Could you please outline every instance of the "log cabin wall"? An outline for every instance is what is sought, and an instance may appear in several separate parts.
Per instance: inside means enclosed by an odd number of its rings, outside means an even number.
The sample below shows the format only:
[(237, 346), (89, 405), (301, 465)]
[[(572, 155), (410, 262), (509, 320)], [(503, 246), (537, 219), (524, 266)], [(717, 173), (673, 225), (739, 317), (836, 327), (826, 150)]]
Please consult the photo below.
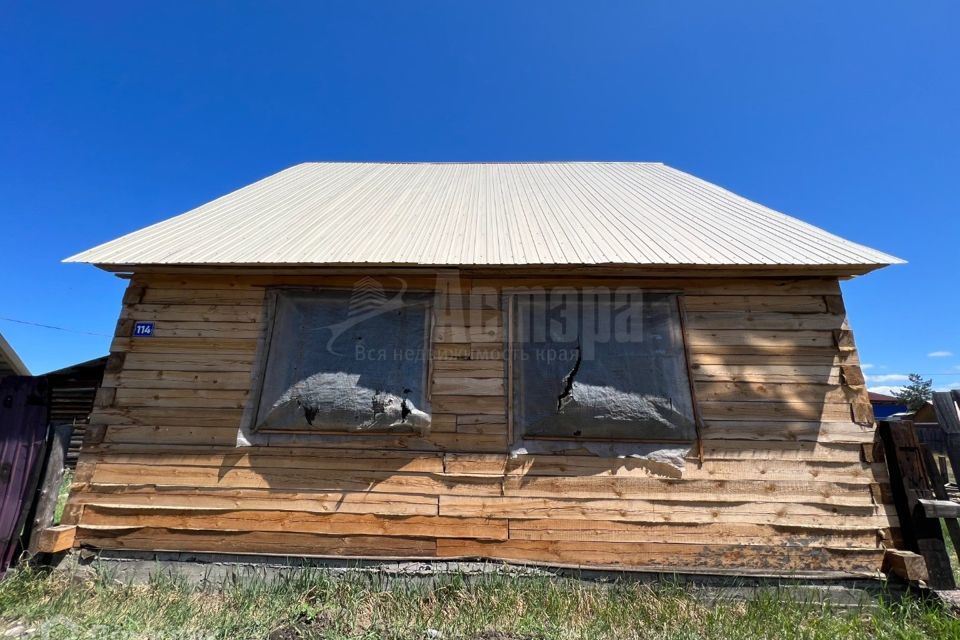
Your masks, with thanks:
[[(429, 436), (363, 435), (319, 437), (308, 447), (235, 447), (238, 427), (249, 396), (267, 285), (350, 286), (357, 276), (137, 274), (131, 279), (96, 408), (63, 522), (78, 525), (76, 543), (97, 548), (385, 558), (486, 558), (578, 566), (739, 571), (877, 571), (897, 528), (883, 464), (874, 460), (872, 414), (836, 278), (497, 279), (464, 272), (460, 282), (465, 293), (478, 286), (621, 284), (683, 291), (686, 310), (686, 337), (697, 405), (702, 419), (702, 447), (694, 446), (680, 478), (665, 477), (629, 460), (581, 455), (508, 456), (508, 408), (503, 361), (488, 356), (503, 349), (505, 331), (452, 326), (438, 316), (433, 333), (432, 394), (433, 427)], [(134, 321), (155, 321), (155, 337), (131, 339)]]

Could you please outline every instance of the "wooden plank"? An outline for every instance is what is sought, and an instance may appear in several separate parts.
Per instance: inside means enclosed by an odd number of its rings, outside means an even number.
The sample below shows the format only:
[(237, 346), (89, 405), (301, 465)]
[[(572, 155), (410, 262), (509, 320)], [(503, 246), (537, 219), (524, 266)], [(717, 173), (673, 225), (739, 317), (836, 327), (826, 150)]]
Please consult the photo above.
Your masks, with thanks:
[(106, 409), (112, 407), (114, 404), (116, 396), (116, 388), (100, 387), (96, 393), (94, 403), (94, 410)]
[(865, 378), (861, 368), (859, 365), (851, 364), (841, 366), (841, 383), (852, 386), (865, 385)]
[(474, 415), (468, 414), (458, 414), (456, 417), (457, 426), (470, 425), (501, 425), (505, 422), (502, 416), (491, 414), (478, 414)]
[(728, 330), (698, 329), (687, 330), (687, 339), (692, 349), (696, 351), (698, 346), (747, 346), (759, 348), (776, 348), (791, 349), (799, 347), (814, 347), (829, 348), (835, 346), (833, 333), (829, 331), (767, 331), (751, 329)]
[(234, 372), (245, 373), (249, 376), (253, 366), (253, 354), (246, 355), (215, 353), (196, 354), (174, 353), (142, 353), (138, 352), (113, 354), (125, 356), (122, 372), (124, 374), (139, 370), (143, 371), (152, 372), (159, 370), (173, 370), (183, 372), (205, 371), (214, 372)]
[[(476, 451), (481, 452), (502, 451), (507, 448), (506, 436), (501, 433), (464, 433), (459, 431), (455, 433), (434, 433), (430, 435), (429, 441), (435, 448), (445, 451)], [(420, 445), (412, 444), (401, 448), (422, 449)]]
[(452, 377), (485, 378), (502, 378), (504, 374), (504, 365), (503, 360), (438, 360), (433, 363), (435, 377), (447, 376)]
[(502, 360), (504, 357), (504, 348), (501, 342), (486, 343), (482, 342), (471, 342), (470, 357), (473, 360)]
[(467, 496), (439, 495), (439, 513), (444, 516), (524, 519), (552, 519), (618, 520), (634, 522), (694, 524), (699, 523), (744, 523), (811, 527), (821, 525), (837, 526), (854, 519), (861, 525), (869, 523), (880, 529), (895, 525), (884, 507), (855, 507), (768, 503), (678, 503), (622, 499), (587, 499), (569, 500), (558, 498)]
[(956, 392), (933, 392), (932, 401), (937, 419), (946, 436), (946, 450), (955, 478), (960, 478), (960, 414), (958, 414), (958, 400)]
[(553, 497), (602, 499), (615, 497), (622, 499), (669, 500), (673, 502), (723, 503), (744, 502), (795, 503), (871, 507), (875, 504), (869, 487), (864, 485), (829, 482), (754, 480), (701, 480), (636, 477), (528, 477), (508, 476), (503, 481), (503, 496)]
[(501, 420), (494, 423), (458, 423), (456, 427), (456, 432), (462, 434), (468, 434), (501, 435), (506, 437), (508, 430), (508, 425), (506, 420)]
[(955, 588), (955, 583), (949, 559), (943, 539), (939, 521), (927, 518), (923, 513), (918, 500), (932, 497), (912, 423), (880, 421), (879, 431), (884, 447), (885, 458), (890, 471), (891, 492), (894, 500), (906, 549), (918, 553), (923, 556), (930, 579), (930, 585), (934, 588)]
[(220, 305), (178, 304), (129, 304), (124, 306), (120, 318), (148, 321), (168, 322), (189, 321), (248, 323), (259, 323), (262, 316), (262, 308), (260, 304), (250, 305), (224, 304)]
[(508, 429), (508, 424), (504, 417), (499, 415), (491, 415), (481, 414), (477, 415), (461, 414), (456, 416), (456, 429), (458, 433), (494, 434), (506, 434)]
[(822, 296), (774, 295), (685, 295), (685, 301), (688, 312), (725, 311), (817, 313), (824, 313), (828, 312), (826, 304)]
[(842, 327), (845, 319), (844, 315), (834, 314), (766, 312), (756, 313), (743, 311), (713, 312), (694, 312), (688, 315), (690, 328), (700, 330), (718, 330), (722, 329), (733, 330), (770, 330), (783, 331), (826, 330), (831, 331)]
[(856, 348), (853, 338), (852, 332), (846, 329), (841, 329), (832, 331), (835, 344), (838, 348), (840, 350), (844, 352), (854, 352)]
[(433, 398), (432, 403), (433, 410), (440, 413), (473, 414), (483, 414), (506, 415), (506, 402), (504, 398), (495, 396), (485, 397), (462, 395), (440, 395)]
[(912, 552), (893, 549), (887, 549), (885, 553), (881, 572), (895, 575), (908, 582), (915, 584), (928, 581), (929, 577), (923, 557), (918, 554)]
[(450, 413), (449, 414), (433, 413), (431, 417), (430, 431), (433, 433), (442, 432), (455, 432), (457, 418), (456, 414)]
[(704, 420), (743, 420), (851, 422), (851, 407), (849, 403), (823, 403), (804, 401), (786, 401), (728, 402), (703, 401), (699, 403)]
[[(130, 407), (98, 412), (95, 417), (99, 424), (108, 424), (107, 441), (114, 443), (136, 443), (153, 442), (162, 437), (161, 442), (190, 444), (194, 441), (235, 445), (240, 418), (236, 409), (213, 410), (169, 407)], [(338, 449), (420, 451), (472, 451), (477, 452), (504, 451), (507, 445), (505, 436), (498, 433), (459, 433), (431, 432), (427, 438), (404, 434), (355, 433), (342, 435), (329, 433), (317, 434), (304, 434), (296, 444), (306, 449)]]
[(841, 368), (830, 363), (823, 365), (781, 365), (759, 362), (743, 365), (727, 364), (691, 364), (694, 379), (697, 383), (706, 382), (744, 382), (775, 383), (835, 385), (840, 383)]
[(860, 390), (838, 385), (803, 383), (737, 382), (722, 382), (718, 381), (704, 382), (695, 382), (697, 399), (703, 402), (795, 402), (841, 404), (853, 402), (860, 397)]
[(214, 445), (235, 446), (238, 430), (237, 426), (220, 427), (206, 426), (193, 427), (185, 426), (161, 426), (127, 425), (118, 424), (109, 426), (104, 435), (103, 442), (110, 444), (120, 443), (143, 444), (163, 443), (164, 445), (177, 444)]
[(68, 550), (74, 546), (75, 538), (77, 530), (76, 526), (70, 525), (58, 525), (44, 528), (40, 531), (35, 543), (32, 553), (57, 553)]
[(937, 417), (942, 429), (947, 433), (960, 433), (960, 415), (958, 412), (957, 404), (951, 392), (935, 392), (932, 399)]
[[(213, 338), (236, 339), (255, 339), (259, 337), (261, 330), (259, 324), (239, 322), (185, 321), (156, 321), (153, 338)], [(129, 320), (132, 330), (132, 323), (142, 318), (134, 317)], [(127, 331), (124, 336), (131, 335)]]
[[(860, 461), (804, 460), (723, 459), (706, 461), (703, 466), (687, 466), (682, 471), (672, 466), (634, 458), (603, 458), (588, 456), (539, 455), (510, 458), (504, 454), (475, 452), (463, 453), (443, 453), (444, 467), (447, 474), (468, 475), (530, 475), (539, 476), (562, 475), (605, 475), (680, 478), (688, 479), (771, 480), (802, 480), (832, 481), (867, 485), (888, 480), (884, 464), (871, 464)], [(364, 439), (354, 439), (328, 443), (323, 446), (302, 447), (303, 452), (327, 453), (348, 458), (377, 450), (363, 446)], [(143, 442), (132, 443), (109, 444), (87, 451), (91, 455), (101, 452), (144, 454)], [(168, 452), (172, 455), (190, 456), (200, 444), (179, 445), (165, 442), (162, 449), (149, 449), (154, 454)], [(231, 439), (229, 443), (209, 450), (224, 455), (237, 454)], [(400, 451), (384, 451), (379, 453), (388, 454)]]
[(811, 353), (788, 353), (773, 351), (759, 353), (737, 352), (716, 353), (708, 351), (692, 350), (690, 360), (692, 368), (703, 365), (739, 366), (743, 365), (761, 368), (769, 366), (813, 366), (822, 368), (857, 364), (859, 361), (856, 353), (845, 353), (832, 350), (816, 350)]
[(102, 387), (119, 387), (135, 389), (217, 389), (248, 390), (251, 386), (251, 376), (248, 371), (230, 372), (208, 371), (180, 371), (158, 368), (151, 370), (125, 370), (121, 373), (107, 374), (103, 377)]
[(501, 326), (501, 311), (497, 309), (491, 309), (472, 307), (468, 309), (443, 309), (435, 311), (435, 327), (470, 327), (491, 328)]
[(705, 423), (703, 429), (703, 437), (713, 440), (801, 441), (831, 443), (872, 443), (876, 436), (875, 429), (852, 422), (833, 422), (803, 421), (781, 422), (734, 420), (713, 420)]
[[(248, 389), (221, 389), (215, 388), (211, 389), (199, 388), (122, 388), (117, 390), (116, 395), (118, 403), (120, 399), (135, 400), (139, 399), (170, 400), (194, 399), (244, 401), (249, 394)], [(212, 403), (204, 406), (211, 407), (217, 407)], [(177, 406), (184, 407), (190, 406), (185, 404)]]
[(336, 556), (400, 559), (429, 558), (435, 556), (436, 540), (427, 538), (406, 538), (391, 536), (329, 536), (318, 534), (290, 533), (280, 536), (272, 532), (218, 532), (184, 531), (168, 529), (121, 529), (117, 531), (81, 528), (77, 531), (77, 542), (99, 548), (158, 551), (178, 551), (246, 553), (327, 557)]
[(505, 392), (503, 378), (497, 378), (447, 377), (435, 371), (432, 387), (433, 396), (450, 395), (473, 396), (492, 396), (503, 397)]
[[(792, 343), (787, 340), (779, 343), (765, 344), (761, 343), (743, 344), (714, 344), (705, 342), (701, 344), (691, 345), (691, 358), (695, 359), (702, 356), (712, 355), (721, 357), (732, 363), (749, 359), (758, 360), (764, 357), (774, 358), (801, 357), (805, 356), (815, 362), (828, 362), (834, 359), (842, 357), (846, 353), (841, 351), (835, 346), (811, 346)], [(849, 352), (848, 357), (852, 356), (855, 352)]]
[(249, 394), (249, 390), (219, 389), (153, 389), (121, 388), (116, 390), (116, 397), (115, 402), (117, 406), (134, 407), (170, 407), (178, 409), (193, 408), (226, 408), (241, 409), (245, 406)]
[(257, 341), (253, 339), (207, 338), (161, 338), (157, 337), (143, 338), (117, 337), (111, 342), (110, 352), (169, 354), (208, 354), (213, 357), (220, 357), (224, 355), (252, 355), (256, 348)]
[[(59, 533), (45, 534), (45, 532), (53, 523), (57, 502), (73, 428), (71, 424), (53, 425), (42, 479), (33, 512), (28, 550), (32, 555), (42, 551), (41, 545), (55, 544)], [(52, 536), (53, 540), (48, 539)]]
[(960, 503), (953, 502), (947, 499), (918, 499), (918, 502), (922, 508), (925, 516), (928, 518), (956, 518), (960, 517)]
[(434, 328), (433, 339), (435, 343), (501, 343), (503, 339), (503, 330), (499, 327), (463, 327), (442, 326)]
[[(947, 482), (947, 478), (941, 476), (931, 453), (924, 445), (920, 444), (920, 449), (925, 468), (930, 479), (934, 497), (941, 503), (949, 500), (945, 486)], [(960, 527), (955, 516), (945, 516), (945, 523), (956, 553), (960, 556)], [(926, 507), (920, 500), (922, 508), (926, 511)]]
[(877, 548), (878, 538), (876, 529), (868, 526), (860, 528), (814, 529), (735, 523), (678, 524), (670, 523), (644, 523), (596, 520), (567, 520), (559, 519), (525, 520), (510, 520), (509, 539), (514, 540), (607, 542), (642, 542), (653, 543), (666, 541), (699, 544), (711, 544), (721, 540), (734, 540), (744, 546), (781, 544), (799, 547)]
[(436, 516), (438, 512), (438, 498), (428, 495), (338, 491), (327, 492), (316, 490), (300, 492), (271, 489), (231, 489), (200, 487), (158, 487), (130, 485), (98, 485), (92, 484), (82, 492), (71, 494), (70, 505), (85, 505), (95, 504), (105, 507), (122, 507), (138, 510), (157, 508), (177, 509), (188, 508), (282, 511), (292, 511), (321, 514), (338, 513), (407, 516)]
[(467, 539), (444, 539), (437, 542), (438, 557), (453, 558), (479, 558), (550, 563), (569, 565), (633, 568), (657, 567), (680, 568), (731, 568), (776, 571), (830, 570), (854, 572), (871, 572), (879, 569), (883, 556), (883, 549), (861, 550), (857, 549), (795, 548), (782, 546), (748, 547), (737, 545), (714, 545), (663, 543), (620, 543), (512, 540), (504, 542), (485, 542)]
[(469, 360), (471, 355), (471, 348), (468, 342), (463, 344), (434, 344), (432, 348), (432, 359), (435, 363), (443, 361)]
[(386, 516), (370, 514), (320, 514), (308, 512), (255, 510), (234, 510), (199, 508), (157, 509), (145, 510), (141, 507), (122, 507), (88, 504), (84, 509), (79, 526), (86, 529), (136, 527), (204, 531), (249, 531), (287, 533), (316, 533), (341, 536), (362, 535), (440, 538), (449, 537), (464, 537), (489, 540), (507, 540), (508, 528), (507, 521), (478, 518), (452, 518), (436, 516)]
[(874, 423), (874, 415), (871, 403), (869, 403), (865, 389), (862, 389), (862, 400), (852, 401), (850, 405), (852, 418), (856, 422), (867, 425)]
[(96, 410), (91, 417), (91, 424), (113, 424), (153, 426), (238, 427), (241, 415), (241, 409), (188, 407), (113, 407)]
[(265, 468), (342, 470), (361, 469), (365, 471), (381, 471), (415, 473), (444, 473), (442, 454), (426, 452), (380, 451), (309, 449), (276, 446), (262, 447), (225, 448), (211, 451), (198, 448), (186, 449), (169, 447), (157, 443), (153, 446), (130, 450), (92, 452), (84, 459), (94, 463), (127, 464), (147, 466), (187, 466), (245, 468), (252, 469)]
[(454, 477), (438, 474), (402, 474), (390, 472), (369, 471), (364, 469), (340, 470), (290, 468), (196, 467), (169, 465), (150, 465), (111, 463), (98, 463), (95, 469), (92, 482), (99, 484), (240, 488), (271, 488), (284, 490), (349, 491), (368, 491), (388, 493), (493, 495), (500, 495), (500, 483), (494, 479), (479, 477)]
[[(636, 476), (640, 477), (663, 476), (663, 469), (642, 459), (620, 458), (615, 459), (586, 456), (542, 455), (509, 457), (501, 454), (444, 454), (446, 473), (474, 475), (587, 476), (596, 475)], [(868, 464), (858, 461), (849, 462), (751, 459), (747, 460), (707, 460), (702, 466), (688, 465), (681, 471), (684, 479), (774, 480), (783, 479), (805, 479), (870, 484), (887, 479), (884, 464)], [(675, 477), (681, 477), (674, 468)]]
[(769, 442), (726, 440), (704, 440), (703, 453), (705, 459), (723, 459), (746, 460), (756, 459), (779, 460), (807, 460), (848, 462), (859, 461), (862, 447), (858, 444), (815, 442)]
[(186, 288), (159, 288), (152, 286), (147, 286), (137, 303), (157, 305), (172, 304), (207, 305), (228, 305), (232, 304), (245, 305), (257, 305), (262, 304), (265, 290), (261, 289), (208, 289)]

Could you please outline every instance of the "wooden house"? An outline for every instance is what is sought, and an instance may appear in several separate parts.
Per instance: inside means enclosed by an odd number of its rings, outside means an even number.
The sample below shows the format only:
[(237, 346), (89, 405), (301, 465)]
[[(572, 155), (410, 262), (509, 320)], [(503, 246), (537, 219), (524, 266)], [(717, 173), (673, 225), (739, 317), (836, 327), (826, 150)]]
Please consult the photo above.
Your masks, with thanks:
[(298, 165), (183, 214), (72, 257), (130, 280), (64, 522), (76, 526), (74, 544), (103, 549), (406, 559), (490, 559), (564, 566), (710, 572), (876, 572), (898, 528), (884, 466), (873, 459), (874, 421), (838, 282), (901, 260), (851, 242), (659, 163), (314, 163)]

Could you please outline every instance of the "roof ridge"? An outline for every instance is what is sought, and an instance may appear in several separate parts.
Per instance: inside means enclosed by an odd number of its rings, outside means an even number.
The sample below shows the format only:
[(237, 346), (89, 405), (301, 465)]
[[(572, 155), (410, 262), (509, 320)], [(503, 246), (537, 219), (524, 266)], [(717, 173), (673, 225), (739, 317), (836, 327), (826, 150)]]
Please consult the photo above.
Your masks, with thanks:
[(474, 160), (468, 161), (451, 160), (435, 161), (394, 161), (358, 160), (312, 160), (299, 163), (291, 166), (318, 164), (367, 164), (390, 165), (536, 165), (559, 164), (610, 164), (633, 165), (660, 165), (667, 166), (661, 161), (605, 160), (521, 160), (499, 161)]

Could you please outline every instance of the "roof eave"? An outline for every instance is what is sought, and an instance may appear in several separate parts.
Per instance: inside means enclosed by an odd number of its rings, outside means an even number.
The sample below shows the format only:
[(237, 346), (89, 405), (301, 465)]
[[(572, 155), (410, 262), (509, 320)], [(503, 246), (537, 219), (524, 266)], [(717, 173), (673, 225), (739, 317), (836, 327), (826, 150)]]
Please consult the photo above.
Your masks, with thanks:
[(844, 278), (863, 275), (887, 266), (907, 263), (895, 258), (896, 262), (863, 264), (719, 264), (641, 264), (609, 263), (573, 264), (446, 264), (390, 263), (140, 263), (89, 263), (105, 271), (118, 274), (140, 272), (215, 273), (288, 272), (309, 272), (396, 270), (422, 271), (437, 270), (461, 270), (499, 272), (549, 273), (557, 271), (604, 272), (615, 271), (619, 273), (658, 275), (677, 273), (707, 277), (729, 277), (734, 274), (762, 277), (775, 275), (800, 277), (827, 276)]
[(0, 335), (0, 359), (6, 362), (9, 366), (17, 375), (26, 376), (30, 376), (31, 374), (28, 368), (15, 351), (2, 335)]

